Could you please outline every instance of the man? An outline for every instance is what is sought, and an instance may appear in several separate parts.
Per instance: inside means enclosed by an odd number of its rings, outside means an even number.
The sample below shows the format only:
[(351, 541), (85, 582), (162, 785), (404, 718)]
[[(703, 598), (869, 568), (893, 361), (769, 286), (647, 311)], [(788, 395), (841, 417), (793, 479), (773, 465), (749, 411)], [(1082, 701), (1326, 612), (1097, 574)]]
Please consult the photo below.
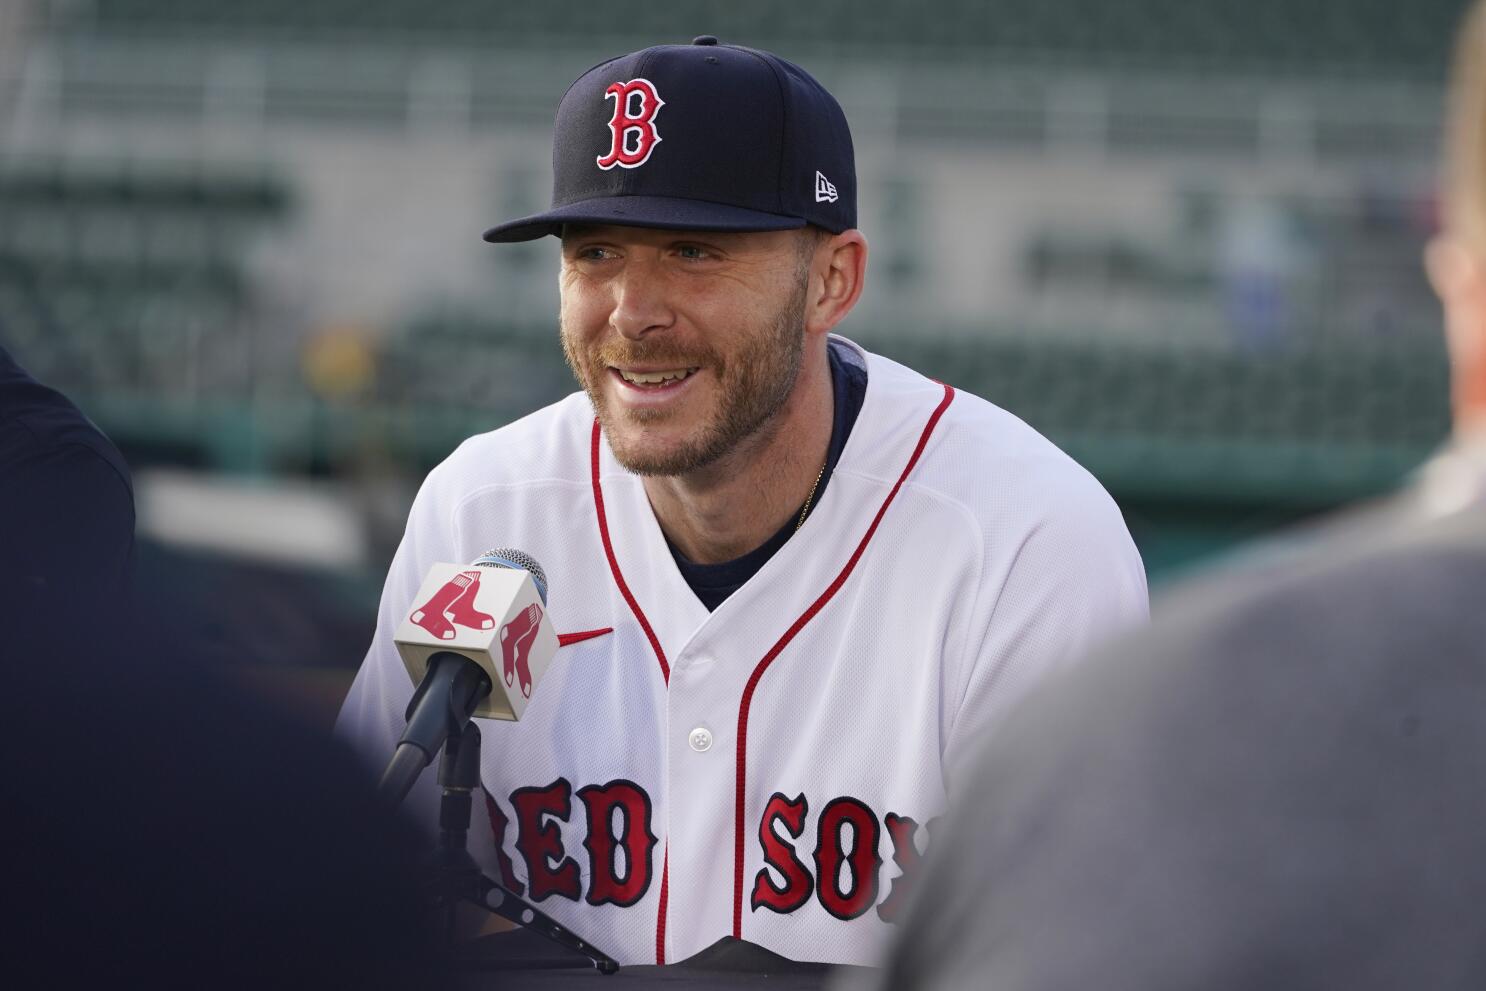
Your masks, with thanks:
[(1449, 109), (1443, 198), (1445, 230), (1430, 246), (1426, 259), (1429, 276), (1444, 309), (1446, 338), (1451, 362), (1454, 439), (1450, 449), (1427, 466), (1415, 495), (1418, 508), (1425, 515), (1439, 515), (1486, 501), (1486, 146), (1486, 7), (1476, 2), (1463, 23), (1458, 44)]
[(263, 988), (292, 974), (295, 983), (365, 987), (445, 987), (433, 933), (419, 916), (411, 830), (388, 816), (364, 781), (354, 780), (354, 757), (202, 666), (205, 644), (180, 622), (180, 602), (133, 585), (134, 504), (128, 467), (115, 445), (63, 394), (38, 382), (0, 348), (0, 621), (10, 706), (5, 724), (14, 741), (0, 765), (6, 789), (6, 842), (0, 849), (0, 912), (7, 921), (0, 945), (11, 984), (40, 986), (98, 984)]
[(1428, 270), (1444, 306), (1452, 372), (1455, 438), (1406, 492), (1327, 525), (1291, 560), (1240, 566), (1172, 596), (1153, 629), (1040, 685), (1003, 725), (978, 765), (977, 780), (935, 842), (916, 903), (875, 986), (886, 988), (1133, 989), (1304, 987), (1473, 989), (1486, 986), (1486, 850), (1479, 837), (1486, 814), (1486, 612), (1480, 607), (1486, 583), (1486, 3), (1475, 3), (1461, 33), (1446, 149), (1445, 230), (1428, 251)]
[(423, 485), (387, 581), (376, 636), (338, 725), (377, 764), (391, 753), (412, 687), (389, 639), (433, 562), (470, 560), (491, 546), (520, 547), (543, 565), (550, 582), (550, 613), (568, 637), (519, 723), (487, 723), (483, 754), (489, 834), (471, 845), (509, 884), (621, 962), (678, 962), (731, 935), (796, 960), (867, 961), (904, 901), (928, 824), (957, 783), (962, 755), (1026, 682), (1111, 629), (1145, 618), (1144, 572), (1115, 505), (1089, 475), (1014, 417), (829, 334), (861, 297), (868, 247), (856, 224), (854, 163), (849, 130), (837, 102), (807, 73), (778, 57), (700, 37), (692, 45), (655, 47), (603, 63), (583, 75), (562, 99), (555, 124), (553, 209), (488, 231), (495, 242), (561, 236), (561, 342), (584, 392), (461, 446)]

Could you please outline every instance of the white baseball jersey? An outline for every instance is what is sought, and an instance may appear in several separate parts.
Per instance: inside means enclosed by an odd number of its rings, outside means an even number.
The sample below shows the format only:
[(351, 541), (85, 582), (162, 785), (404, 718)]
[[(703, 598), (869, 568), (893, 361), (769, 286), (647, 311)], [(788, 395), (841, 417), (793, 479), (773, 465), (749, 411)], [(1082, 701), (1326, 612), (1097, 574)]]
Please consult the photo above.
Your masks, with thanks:
[[(379, 769), (394, 749), (413, 687), (391, 640), (432, 563), (471, 561), (492, 546), (520, 547), (544, 566), (550, 585), (548, 608), (563, 642), (519, 723), (482, 720), (484, 811), (470, 835), (471, 851), (486, 869), (622, 963), (676, 962), (731, 934), (797, 960), (871, 963), (910, 887), (933, 820), (953, 793), (961, 762), (1029, 680), (1113, 629), (1145, 619), (1147, 600), (1143, 567), (1115, 504), (1091, 476), (1029, 427), (999, 408), (847, 343), (847, 357), (868, 369), (866, 397), (838, 464), (805, 525), (748, 582), (709, 614), (679, 574), (639, 479), (615, 462), (583, 393), (462, 444), (423, 484), (386, 582), (376, 636), (340, 716), (337, 729)], [(408, 801), (431, 826), (436, 820), (436, 781), (430, 768)]]

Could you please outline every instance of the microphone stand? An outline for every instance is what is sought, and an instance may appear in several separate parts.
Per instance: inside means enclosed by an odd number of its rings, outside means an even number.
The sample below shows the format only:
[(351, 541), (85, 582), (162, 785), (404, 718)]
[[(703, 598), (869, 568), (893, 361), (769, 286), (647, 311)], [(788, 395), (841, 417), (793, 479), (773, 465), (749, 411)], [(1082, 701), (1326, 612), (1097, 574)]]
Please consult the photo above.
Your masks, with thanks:
[[(467, 851), (467, 834), (470, 823), (473, 791), (479, 786), (480, 732), (473, 720), (448, 736), (441, 757), (438, 780), (443, 790), (440, 812), (440, 834), (435, 863), (434, 897), (443, 917), (446, 946), (453, 948), (457, 905), (462, 902), (472, 904), (521, 926), (535, 931), (559, 945), (588, 958), (600, 973), (613, 974), (620, 968), (616, 961), (484, 874)], [(501, 961), (479, 960), (480, 966), (492, 969), (525, 969), (568, 966), (562, 963), (543, 964), (525, 960)]]

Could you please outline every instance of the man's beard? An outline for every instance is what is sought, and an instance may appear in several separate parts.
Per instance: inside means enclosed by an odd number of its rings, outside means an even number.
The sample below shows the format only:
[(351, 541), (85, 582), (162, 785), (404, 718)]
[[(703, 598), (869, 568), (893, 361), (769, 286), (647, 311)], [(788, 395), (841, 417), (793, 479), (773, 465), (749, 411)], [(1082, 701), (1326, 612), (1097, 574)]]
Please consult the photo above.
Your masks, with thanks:
[[(750, 337), (744, 348), (726, 360), (704, 341), (684, 351), (664, 334), (654, 340), (616, 340), (580, 354), (565, 328), (561, 336), (567, 362), (588, 395), (617, 461), (630, 472), (644, 476), (680, 476), (711, 466), (761, 430), (784, 408), (798, 378), (804, 351), (804, 318), (807, 284), (803, 278), (790, 299), (781, 308), (766, 332)], [(710, 370), (718, 380), (719, 405), (688, 441), (668, 451), (654, 452), (627, 445), (601, 390), (610, 367), (638, 366), (680, 368), (699, 367)], [(623, 415), (631, 426), (660, 421), (675, 415), (671, 410), (627, 410)]]

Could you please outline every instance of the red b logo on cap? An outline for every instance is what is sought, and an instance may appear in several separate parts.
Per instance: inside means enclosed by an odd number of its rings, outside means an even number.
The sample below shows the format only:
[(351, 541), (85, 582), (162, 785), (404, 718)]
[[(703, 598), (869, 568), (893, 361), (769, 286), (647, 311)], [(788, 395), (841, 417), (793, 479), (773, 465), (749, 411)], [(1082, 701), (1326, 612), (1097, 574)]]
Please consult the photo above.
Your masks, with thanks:
[(616, 104), (613, 116), (608, 124), (612, 137), (611, 148), (608, 153), (595, 159), (599, 168), (607, 171), (618, 165), (624, 168), (635, 168), (645, 163), (656, 145), (661, 141), (654, 124), (654, 118), (664, 104), (652, 83), (641, 77), (626, 82), (611, 84), (605, 92), (605, 99), (613, 98)]

